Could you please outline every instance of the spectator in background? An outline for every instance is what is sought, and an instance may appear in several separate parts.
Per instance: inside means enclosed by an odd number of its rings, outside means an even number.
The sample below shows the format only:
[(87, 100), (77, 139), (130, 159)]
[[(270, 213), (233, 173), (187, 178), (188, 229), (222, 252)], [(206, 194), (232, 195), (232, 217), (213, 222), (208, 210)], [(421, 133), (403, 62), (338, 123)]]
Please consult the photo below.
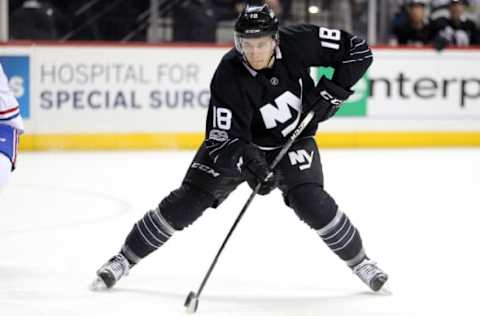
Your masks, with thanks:
[(274, 12), (284, 21), (289, 15), (291, 4), (291, 0), (250, 0), (246, 1), (234, 0), (193, 0), (189, 1), (184, 1), (175, 7), (173, 14), (174, 23), (173, 26), (173, 41), (203, 42), (216, 42), (216, 31), (218, 22), (222, 21), (235, 20), (243, 9), (246, 3), (262, 5), (265, 3), (269, 4)]
[(13, 11), (10, 20), (10, 39), (17, 39), (42, 40), (58, 40), (69, 28), (67, 20), (61, 11), (54, 6), (50, 1), (38, 0), (26, 0), (20, 7)]
[(173, 9), (173, 41), (216, 42), (216, 33), (218, 22), (232, 20), (236, 19), (239, 13), (244, 8), (244, 1), (234, 0), (193, 0), (189, 1), (182, 1)]
[(394, 43), (404, 45), (408, 44), (411, 45), (421, 45), (429, 43), (431, 38), (431, 31), (426, 11), (427, 4), (425, 0), (409, 0), (407, 3), (404, 11), (396, 15), (393, 21), (392, 32), (394, 36)]
[(189, 1), (183, 1), (173, 9), (173, 41), (202, 42), (216, 42), (216, 33), (217, 23), (211, 1), (207, 0), (193, 0)]
[[(450, 13), (449, 12), (449, 8), (451, 0), (431, 0), (431, 9), (430, 20), (434, 20), (440, 17), (448, 17)], [(480, 0), (467, 0), (464, 1), (466, 5), (465, 9), (467, 14), (469, 15), (471, 19), (477, 21), (477, 23), (480, 23), (480, 20), (477, 20), (480, 14)]]
[(468, 18), (464, 14), (465, 6), (467, 3), (463, 0), (451, 0), (449, 6), (449, 17), (440, 17), (432, 21), (432, 27), (435, 47), (436, 46), (439, 50), (447, 46), (468, 46), (480, 43), (479, 35), (479, 31), (474, 21)]

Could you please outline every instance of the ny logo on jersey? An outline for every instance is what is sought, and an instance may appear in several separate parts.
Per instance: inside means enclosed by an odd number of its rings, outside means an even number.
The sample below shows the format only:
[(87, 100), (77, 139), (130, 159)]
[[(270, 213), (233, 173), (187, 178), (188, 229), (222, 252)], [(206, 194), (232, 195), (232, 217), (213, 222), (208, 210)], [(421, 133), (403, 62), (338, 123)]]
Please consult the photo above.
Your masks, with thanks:
[[(276, 98), (275, 101), (276, 106), (269, 103), (260, 108), (260, 111), (265, 125), (267, 129), (271, 129), (276, 127), (278, 123), (284, 123), (291, 119), (293, 116), (291, 112), (290, 107), (294, 108), (297, 112), (301, 112), (301, 99), (289, 91), (286, 91)], [(281, 131), (282, 135), (285, 136), (289, 134), (296, 126), (298, 122), (299, 117), (297, 114), (297, 119), (286, 127)]]
[(292, 151), (288, 153), (291, 165), (294, 166), (298, 164), (299, 164), (299, 169), (302, 170), (310, 168), (313, 160), (314, 155), (314, 151), (311, 151), (309, 154), (306, 150), (303, 149), (295, 151)]

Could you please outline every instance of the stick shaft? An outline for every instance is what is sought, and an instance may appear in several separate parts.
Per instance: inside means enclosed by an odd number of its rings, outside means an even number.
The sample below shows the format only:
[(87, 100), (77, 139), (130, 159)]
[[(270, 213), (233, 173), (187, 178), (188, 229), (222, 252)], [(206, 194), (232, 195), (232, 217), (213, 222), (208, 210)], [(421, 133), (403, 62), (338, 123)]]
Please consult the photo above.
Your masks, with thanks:
[[(225, 238), (215, 256), (205, 276), (204, 277), (196, 294), (197, 299), (199, 298), (218, 260), (230, 237), (236, 228), (241, 219), (248, 208), (261, 187), (262, 183), (258, 183), (257, 185), (250, 195), (240, 212)], [(292, 145), (296, 139), (310, 122), (314, 116), (314, 112), (310, 111), (289, 137), (288, 141), (284, 145), (273, 161), (270, 166), (270, 170), (273, 170), (285, 155)], [(272, 172), (267, 176), (266, 180), (273, 174)]]

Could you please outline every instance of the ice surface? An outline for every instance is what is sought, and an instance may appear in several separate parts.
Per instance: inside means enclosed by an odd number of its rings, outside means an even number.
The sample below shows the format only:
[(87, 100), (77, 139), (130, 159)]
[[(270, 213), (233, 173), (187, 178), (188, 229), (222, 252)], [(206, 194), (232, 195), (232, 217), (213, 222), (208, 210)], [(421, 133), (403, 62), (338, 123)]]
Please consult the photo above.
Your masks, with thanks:
[[(425, 150), (321, 150), (326, 188), (360, 231), (368, 254), (390, 274), (389, 288), (394, 294), (386, 296), (372, 294), (303, 222), (297, 219), (293, 211), (284, 206), (279, 191), (255, 199), (229, 242), (200, 299), (197, 315), (347, 315), (351, 316), (376, 315), (480, 315), (478, 300), (480, 241), (478, 226), (480, 215), (480, 149)], [(139, 264), (111, 292), (97, 293), (87, 290), (96, 269), (118, 250), (134, 222), (179, 185), (194, 152), (152, 152), (76, 152), (22, 153), (10, 185), (0, 198), (0, 315), (90, 316), (123, 315), (185, 315), (184, 300), (189, 291), (196, 291), (203, 276), (220, 244), (248, 196), (250, 190), (244, 184), (216, 210), (208, 210), (195, 224), (174, 236), (166, 245)]]

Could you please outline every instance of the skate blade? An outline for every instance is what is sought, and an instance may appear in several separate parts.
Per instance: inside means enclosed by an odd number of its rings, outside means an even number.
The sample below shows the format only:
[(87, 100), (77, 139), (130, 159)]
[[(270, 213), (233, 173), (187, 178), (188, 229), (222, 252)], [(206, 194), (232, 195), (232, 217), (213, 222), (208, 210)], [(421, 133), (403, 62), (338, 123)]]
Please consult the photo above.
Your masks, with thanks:
[(108, 289), (108, 288), (104, 282), (101, 278), (97, 276), (95, 280), (90, 284), (89, 289), (92, 291), (104, 291)]

